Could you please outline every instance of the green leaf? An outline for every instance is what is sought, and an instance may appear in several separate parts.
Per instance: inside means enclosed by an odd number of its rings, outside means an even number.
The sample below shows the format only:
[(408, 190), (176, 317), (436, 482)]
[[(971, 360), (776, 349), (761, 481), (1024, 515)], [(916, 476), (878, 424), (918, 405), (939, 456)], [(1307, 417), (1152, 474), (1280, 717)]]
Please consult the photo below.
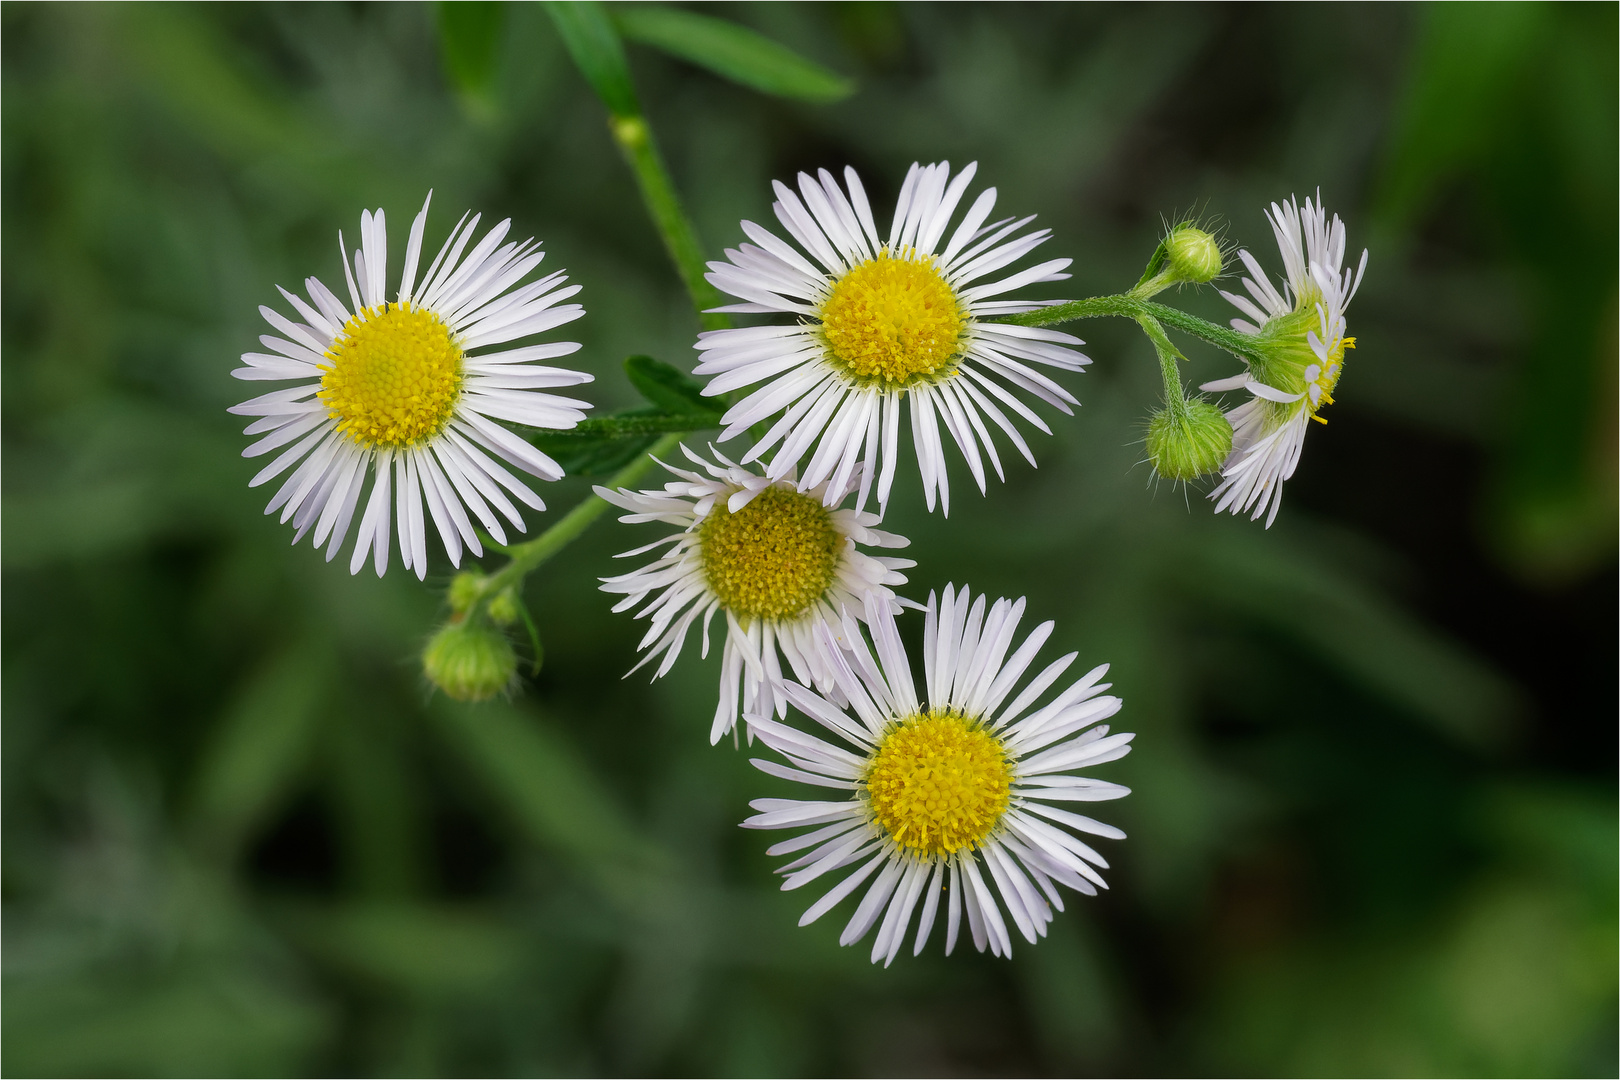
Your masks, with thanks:
[(598, 476), (616, 472), (652, 445), (660, 435), (670, 432), (686, 432), (719, 427), (719, 413), (670, 415), (657, 408), (644, 408), (586, 420), (566, 431), (534, 431), (529, 434), (530, 443), (556, 460), (569, 475)]
[(544, 4), (577, 67), (610, 112), (619, 117), (636, 117), (640, 112), (622, 43), (603, 5), (593, 0), (570, 2), (549, 1)]
[(482, 99), (488, 95), (495, 76), (498, 47), (505, 21), (506, 5), (490, 0), (442, 0), (437, 6), (439, 37), (446, 69), (456, 87), (470, 96)]
[(267, 817), (307, 763), (318, 727), (316, 723), (331, 672), (327, 658), (330, 649), (316, 642), (307, 642), (271, 660), (244, 687), (232, 709), (223, 720), (201, 762), (191, 809), (198, 831), (211, 849), (228, 855)]
[(641, 834), (618, 801), (564, 737), (518, 709), (498, 703), (468, 706), (440, 700), (431, 711), (446, 737), (482, 782), (484, 790), (501, 803), (516, 825), (538, 846), (564, 854), (583, 866), (597, 871), (655, 865), (662, 855)]
[(627, 376), (638, 391), (652, 404), (671, 414), (718, 414), (717, 399), (703, 396), (703, 386), (672, 365), (644, 355), (635, 355), (624, 361)]
[(704, 68), (721, 77), (768, 94), (816, 103), (826, 103), (844, 99), (856, 89), (853, 81), (804, 58), (784, 46), (735, 23), (665, 6), (644, 6), (616, 9), (613, 18), (625, 38), (660, 50)]

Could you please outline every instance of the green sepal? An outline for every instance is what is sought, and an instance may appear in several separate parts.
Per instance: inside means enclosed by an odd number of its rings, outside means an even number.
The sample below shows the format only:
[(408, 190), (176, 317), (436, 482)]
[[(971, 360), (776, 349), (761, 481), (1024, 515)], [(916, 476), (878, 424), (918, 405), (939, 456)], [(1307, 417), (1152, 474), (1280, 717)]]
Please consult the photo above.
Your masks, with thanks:
[(1161, 240), (1153, 252), (1141, 277), (1134, 288), (1139, 289), (1151, 281), (1162, 272), (1168, 256), (1167, 241)]
[(472, 97), (482, 99), (487, 97), (495, 77), (497, 56), (506, 14), (506, 5), (489, 0), (463, 0), (448, 2), (437, 3), (437, 22), (444, 63), (451, 80), (460, 91)]
[(612, 18), (625, 38), (666, 52), (724, 78), (767, 94), (815, 103), (828, 103), (848, 97), (855, 89), (855, 82), (802, 57), (785, 46), (733, 22), (661, 5), (615, 8)]
[(618, 117), (633, 117), (641, 115), (622, 42), (604, 5), (594, 0), (577, 0), (570, 2), (546, 1), (544, 5), (576, 66), (611, 113)]
[(703, 387), (689, 376), (672, 365), (649, 356), (635, 354), (625, 361), (626, 374), (634, 387), (652, 404), (673, 415), (689, 414), (704, 415), (718, 412), (716, 399), (702, 396)]
[(1179, 223), (1167, 230), (1165, 236), (1159, 243), (1152, 254), (1142, 275), (1135, 287), (1139, 289), (1164, 271), (1169, 255), (1168, 243), (1170, 238), (1177, 230), (1197, 224), (1194, 220), (1189, 219)]

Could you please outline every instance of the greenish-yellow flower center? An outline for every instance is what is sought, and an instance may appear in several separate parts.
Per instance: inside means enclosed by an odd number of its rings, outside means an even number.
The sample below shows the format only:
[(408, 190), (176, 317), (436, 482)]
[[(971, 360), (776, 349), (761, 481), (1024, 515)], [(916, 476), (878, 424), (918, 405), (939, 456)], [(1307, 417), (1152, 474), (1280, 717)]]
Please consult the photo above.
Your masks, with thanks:
[(930, 256), (894, 255), (887, 251), (856, 266), (839, 278), (819, 312), (824, 338), (834, 360), (859, 379), (901, 388), (948, 370), (959, 353), (965, 317), (954, 292)]
[(997, 826), (1008, 806), (1013, 770), (1002, 742), (991, 732), (970, 719), (950, 712), (928, 712), (903, 719), (881, 739), (863, 778), (870, 810), (878, 824), (900, 845), (922, 855), (949, 854), (981, 844)]
[(718, 501), (699, 529), (700, 555), (709, 586), (724, 608), (746, 622), (756, 619), (790, 619), (802, 614), (825, 593), (833, 580), (844, 539), (834, 526), (830, 512), (816, 498), (776, 486), (767, 488), (736, 513), (729, 512), (723, 499)]
[(1325, 425), (1326, 420), (1316, 414), (1324, 406), (1333, 403), (1332, 393), (1343, 371), (1344, 355), (1346, 350), (1355, 348), (1355, 337), (1342, 337), (1328, 350), (1329, 358), (1327, 362), (1320, 365), (1319, 373), (1313, 381), (1319, 392), (1317, 400), (1313, 402), (1308, 393), (1306, 400), (1311, 412), (1311, 418)]
[(395, 302), (365, 309), (349, 319), (327, 353), (318, 397), (326, 406), (339, 431), (366, 447), (407, 447), (437, 435), (451, 419), (462, 386), (462, 353), (445, 324), (434, 313)]

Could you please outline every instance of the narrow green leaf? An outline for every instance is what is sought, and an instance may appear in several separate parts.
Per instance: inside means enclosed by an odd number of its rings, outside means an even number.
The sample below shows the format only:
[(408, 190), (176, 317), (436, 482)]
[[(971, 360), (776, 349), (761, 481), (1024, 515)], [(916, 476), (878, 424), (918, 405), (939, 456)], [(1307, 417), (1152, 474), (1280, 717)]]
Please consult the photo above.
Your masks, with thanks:
[(442, 0), (437, 5), (439, 37), (446, 69), (456, 87), (466, 94), (480, 98), (487, 96), (494, 81), (499, 44), (505, 21), (506, 9), (504, 4), (485, 0)]
[(617, 117), (636, 117), (640, 112), (622, 43), (603, 5), (595, 0), (578, 0), (571, 2), (548, 1), (544, 5), (577, 67), (607, 108)]
[(627, 376), (638, 391), (651, 403), (671, 414), (713, 414), (718, 412), (716, 399), (703, 396), (703, 386), (672, 365), (649, 356), (638, 355), (629, 357), (624, 363)]
[(517, 709), (500, 703), (470, 707), (442, 700), (432, 711), (451, 744), (533, 843), (568, 856), (591, 870), (621, 869), (659, 858), (654, 848), (643, 838), (616, 799), (564, 738)]
[(428, 996), (457, 998), (491, 992), (522, 968), (522, 942), (511, 926), (479, 910), (404, 902), (371, 902), (332, 908), (298, 905), (284, 908), (284, 919), (298, 942), (343, 971), (390, 988)]
[(694, 431), (718, 427), (721, 418), (717, 412), (672, 415), (655, 408), (644, 408), (586, 420), (566, 431), (535, 431), (529, 434), (530, 443), (556, 460), (569, 475), (598, 476), (613, 473), (650, 447), (661, 434)]
[(228, 857), (270, 813), (308, 761), (317, 726), (316, 722), (330, 675), (326, 649), (315, 643), (305, 643), (269, 661), (243, 688), (236, 701), (222, 721), (202, 759), (196, 779), (192, 807), (196, 831), (210, 848)]
[(704, 68), (721, 77), (768, 94), (816, 103), (827, 103), (842, 99), (854, 92), (854, 82), (802, 57), (784, 46), (735, 23), (665, 6), (640, 6), (615, 9), (613, 17), (624, 37), (660, 50)]

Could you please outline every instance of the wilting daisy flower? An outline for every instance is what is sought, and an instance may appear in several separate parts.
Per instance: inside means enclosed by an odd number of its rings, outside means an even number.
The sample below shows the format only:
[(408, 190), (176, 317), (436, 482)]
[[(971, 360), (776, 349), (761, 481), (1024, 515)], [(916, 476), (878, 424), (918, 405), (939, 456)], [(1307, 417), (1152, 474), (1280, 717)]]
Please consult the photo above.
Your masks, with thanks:
[(976, 948), (1009, 957), (1012, 948), (1002, 905), (1026, 940), (1033, 943), (1063, 904), (1055, 882), (1094, 896), (1107, 861), (1072, 831), (1121, 840), (1118, 829), (1048, 803), (1112, 800), (1129, 794), (1128, 788), (1073, 773), (1127, 755), (1133, 734), (1113, 734), (1099, 722), (1117, 713), (1122, 702), (1104, 694), (1106, 665), (1095, 668), (1039, 709), (1030, 709), (1076, 658), (1072, 653), (1049, 665), (1013, 695), (1054, 624), (1044, 622), (1008, 657), (1026, 601), (997, 600), (986, 613), (986, 599), (947, 588), (941, 600), (929, 599), (924, 644), (926, 704), (919, 700), (891, 612), (869, 601), (866, 610), (876, 661), (854, 624), (844, 628), (849, 652), (829, 652), (837, 688), (850, 703), (847, 707), (791, 681), (783, 689), (793, 705), (838, 737), (832, 743), (763, 716), (747, 716), (751, 731), (789, 763), (754, 761), (769, 774), (846, 792), (843, 798), (812, 801), (764, 798), (751, 804), (759, 813), (743, 824), (758, 829), (815, 828), (769, 849), (770, 855), (807, 852), (781, 868), (785, 889), (796, 889), (844, 867), (857, 867), (804, 912), (801, 927), (820, 917), (871, 879), (839, 941), (848, 946), (878, 925), (871, 960), (893, 961), (920, 903), (913, 953), (922, 952), (943, 899), (946, 909), (946, 954), (953, 950), (964, 912)]
[(1328, 222), (1318, 194), (1317, 202), (1273, 204), (1268, 214), (1284, 261), (1286, 280), (1279, 292), (1248, 250), (1239, 253), (1251, 275), (1242, 282), (1252, 299), (1222, 291), (1224, 296), (1245, 315), (1230, 325), (1255, 339), (1256, 352), (1243, 375), (1203, 384), (1204, 391), (1247, 390), (1254, 397), (1226, 414), (1233, 429), (1233, 448), (1222, 468), (1222, 481), (1210, 495), (1218, 500), (1216, 513), (1251, 511), (1251, 521), (1265, 514), (1268, 529), (1280, 507), (1282, 484), (1295, 471), (1309, 421), (1326, 422), (1317, 412), (1329, 403), (1342, 371), (1345, 351), (1354, 347), (1355, 338), (1346, 336), (1345, 312), (1360, 283), (1368, 259), (1365, 249), (1355, 272), (1343, 269), (1346, 244), (1344, 224), (1336, 215)]
[(726, 628), (719, 701), (711, 730), (711, 744), (735, 728), (739, 705), (748, 713), (785, 715), (780, 655), (798, 680), (837, 696), (831, 670), (816, 635), (819, 628), (840, 626), (836, 611), (870, 593), (879, 605), (899, 606), (889, 587), (906, 582), (900, 570), (914, 565), (913, 560), (871, 556), (859, 548), (901, 548), (910, 541), (877, 529), (878, 515), (852, 509), (838, 509), (858, 478), (848, 478), (836, 489), (826, 481), (802, 491), (791, 476), (774, 481), (717, 454), (713, 463), (685, 450), (700, 472), (665, 465), (676, 478), (661, 491), (595, 490), (602, 498), (628, 511), (623, 523), (658, 521), (679, 526), (681, 531), (619, 557), (633, 557), (667, 546), (662, 556), (627, 575), (604, 579), (603, 591), (626, 595), (612, 610), (625, 611), (652, 597), (637, 615), (652, 620), (640, 648), (649, 651), (637, 667), (662, 656), (655, 678), (665, 675), (675, 662), (694, 623), (702, 618), (702, 656), (708, 654), (710, 624), (716, 613), (724, 613)]
[(949, 494), (940, 423), (959, 447), (982, 493), (986, 483), (981, 448), (1000, 477), (1003, 469), (984, 419), (998, 426), (1033, 466), (1035, 458), (1007, 415), (1009, 410), (1048, 434), (1048, 428), (1012, 390), (1032, 395), (1066, 412), (1076, 399), (1030, 364), (1077, 372), (1090, 360), (1065, 346), (1083, 342), (1058, 331), (984, 322), (987, 317), (1035, 310), (1044, 303), (996, 298), (1033, 283), (1065, 279), (1070, 259), (1055, 259), (1000, 278), (995, 275), (1048, 239), (1049, 229), (1015, 236), (1033, 218), (989, 220), (996, 190), (981, 193), (953, 230), (950, 223), (977, 168), (973, 163), (952, 178), (948, 162), (909, 169), (887, 237), (880, 238), (866, 194), (853, 168), (844, 170), (847, 194), (827, 171), (799, 175), (799, 195), (777, 181), (775, 214), (808, 257), (764, 228), (744, 220), (741, 227), (753, 243), (726, 252), (729, 261), (709, 263), (714, 286), (745, 301), (719, 311), (795, 314), (795, 324), (718, 330), (700, 334), (697, 373), (715, 376), (704, 392), (712, 396), (763, 383), (726, 413), (722, 442), (782, 412), (763, 438), (741, 458), (745, 464), (775, 448), (767, 473), (774, 480), (785, 476), (810, 452), (800, 483), (810, 488), (830, 479), (837, 491), (865, 464), (856, 506), (863, 507), (875, 475), (879, 506), (886, 506), (897, 465), (901, 414), (906, 403), (928, 507), (933, 509), (936, 490), (947, 514)]
[(298, 464), (266, 508), (296, 525), (294, 544), (313, 528), (316, 546), (329, 541), (327, 560), (342, 547), (369, 473), (374, 475), (349, 568), (357, 573), (370, 552), (379, 576), (387, 569), (392, 509), (403, 563), (423, 578), (428, 567), (423, 501), (452, 561), (458, 567), (463, 546), (483, 554), (473, 518), (503, 545), (507, 538), (493, 507), (522, 532), (525, 522), (507, 493), (538, 511), (545, 504), (500, 461), (543, 480), (559, 479), (561, 467), (497, 421), (550, 429), (573, 428), (589, 404), (543, 391), (590, 381), (591, 375), (534, 363), (576, 352), (578, 343), (560, 342), (471, 354), (550, 330), (583, 315), (580, 305), (560, 303), (580, 291), (559, 271), (514, 289), (545, 257), (533, 240), (503, 243), (511, 223), (503, 220), (464, 255), (481, 217), (463, 217), (419, 281), (417, 272), (428, 208), (425, 202), (410, 231), (400, 288), (393, 303), (386, 300), (387, 236), (383, 210), (361, 215), (361, 243), (349, 268), (347, 250), (339, 234), (349, 297), (347, 305), (314, 276), (305, 281), (309, 302), (281, 288), (297, 319), (263, 306), (259, 310), (279, 334), (260, 337), (271, 353), (246, 353), (235, 378), (295, 382), (230, 409), (235, 414), (259, 417), (244, 432), (262, 437), (243, 452), (249, 458), (286, 448), (249, 483), (257, 487)]

